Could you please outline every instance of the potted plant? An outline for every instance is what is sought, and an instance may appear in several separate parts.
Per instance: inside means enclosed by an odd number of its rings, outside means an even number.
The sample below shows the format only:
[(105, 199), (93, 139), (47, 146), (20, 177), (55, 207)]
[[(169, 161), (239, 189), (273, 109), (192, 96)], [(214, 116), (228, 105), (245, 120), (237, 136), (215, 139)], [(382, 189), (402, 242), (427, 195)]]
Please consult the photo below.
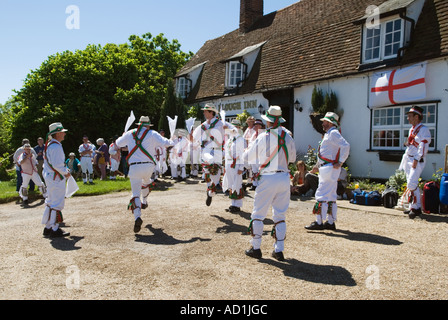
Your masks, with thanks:
[(322, 89), (318, 88), (314, 86), (312, 94), (311, 101), (313, 111), (310, 115), (310, 119), (313, 127), (319, 133), (323, 134), (325, 133), (322, 127), (321, 119), (325, 116), (326, 112), (336, 112), (338, 105), (338, 100), (336, 94), (332, 91), (328, 92), (324, 94)]

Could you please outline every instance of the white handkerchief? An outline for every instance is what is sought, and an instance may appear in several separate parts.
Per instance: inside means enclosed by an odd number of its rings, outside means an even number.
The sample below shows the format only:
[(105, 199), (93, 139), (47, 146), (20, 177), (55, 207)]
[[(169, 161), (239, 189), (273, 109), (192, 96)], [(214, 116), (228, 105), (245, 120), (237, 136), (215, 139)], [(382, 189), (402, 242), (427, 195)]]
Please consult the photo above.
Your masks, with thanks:
[(66, 192), (65, 197), (68, 198), (72, 196), (79, 188), (74, 178), (70, 175), (71, 176), (67, 179), (66, 186)]

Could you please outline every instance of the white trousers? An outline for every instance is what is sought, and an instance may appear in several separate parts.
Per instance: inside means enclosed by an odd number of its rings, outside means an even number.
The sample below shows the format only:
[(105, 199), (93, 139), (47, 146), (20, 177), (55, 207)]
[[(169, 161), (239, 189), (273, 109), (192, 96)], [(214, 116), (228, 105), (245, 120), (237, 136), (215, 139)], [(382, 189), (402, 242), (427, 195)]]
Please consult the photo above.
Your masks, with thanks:
[[(340, 174), (341, 168), (335, 169), (332, 164), (327, 164), (319, 168), (319, 181), (317, 189), (315, 195), (315, 199), (320, 204), (315, 204), (320, 206), (319, 212), (316, 216), (316, 221), (320, 224), (328, 217), (328, 222), (332, 224), (336, 221), (337, 213), (337, 206), (336, 202), (337, 198), (337, 182)], [(331, 201), (331, 212), (328, 211), (329, 203)]]
[(135, 208), (133, 212), (135, 220), (141, 216), (141, 210), (142, 198), (144, 203), (146, 203), (150, 190), (148, 187), (153, 181), (151, 178), (155, 167), (155, 163), (150, 162), (149, 163), (130, 165), (129, 168), (128, 176), (130, 180), (132, 192), (132, 197), (135, 203)]
[(405, 156), (400, 167), (405, 171), (407, 182), (407, 188), (406, 192), (408, 195), (408, 197), (412, 195), (413, 197), (410, 202), (410, 209), (417, 209), (421, 208), (421, 191), (419, 187), (419, 179), (423, 170), (425, 166), (426, 162), (418, 162), (416, 169), (412, 168), (414, 159), (409, 157)]
[(56, 221), (57, 216), (57, 211), (63, 211), (65, 204), (66, 180), (64, 177), (62, 180), (58, 177), (55, 179), (53, 179), (54, 175), (53, 173), (44, 173), (44, 177), (45, 183), (47, 187), (47, 197), (45, 200), (46, 207), (45, 208), (42, 220), (42, 224), (44, 224), (47, 229), (51, 228), (55, 231), (58, 229), (59, 225)]
[(115, 159), (111, 158), (110, 161), (111, 164), (110, 171), (113, 172), (117, 171), (119, 168), (119, 164), (121, 163)]
[(92, 158), (88, 157), (81, 157), (80, 161), (82, 173), (86, 173), (93, 174), (93, 169)]
[(254, 198), (254, 206), (251, 218), (253, 236), (251, 240), (251, 243), (254, 249), (259, 249), (261, 246), (264, 223), (263, 222), (267, 215), (269, 209), (272, 205), (272, 218), (274, 222), (274, 228), (276, 239), (274, 245), (274, 249), (276, 252), (280, 252), (284, 250), (284, 242), (286, 234), (286, 212), (289, 206), (290, 196), (290, 184), (289, 173), (285, 172), (286, 173), (277, 173), (269, 175), (262, 175), (258, 183)]
[(232, 167), (230, 165), (226, 165), (226, 168), (224, 177), (222, 185), (223, 191), (229, 190), (230, 193), (229, 196), (231, 200), (231, 206), (233, 206), (241, 208), (243, 204), (243, 199), (232, 199), (231, 197), (234, 192), (238, 193), (243, 192), (242, 189), (242, 174), (238, 174), (238, 169), (234, 168), (230, 168)]
[(31, 175), (23, 173), (22, 174), (22, 183), (21, 187), (19, 191), (19, 195), (23, 200), (27, 200), (28, 199), (27, 190), (29, 183), (31, 179), (39, 189), (43, 196), (44, 198), (48, 195), (43, 187), (44, 185), (38, 173), (39, 172), (33, 172), (33, 174)]
[(185, 163), (181, 162), (171, 162), (170, 165), (171, 170), (171, 174), (173, 178), (177, 178), (178, 176), (178, 166), (180, 167), (181, 173), (181, 178), (186, 178), (186, 167)]

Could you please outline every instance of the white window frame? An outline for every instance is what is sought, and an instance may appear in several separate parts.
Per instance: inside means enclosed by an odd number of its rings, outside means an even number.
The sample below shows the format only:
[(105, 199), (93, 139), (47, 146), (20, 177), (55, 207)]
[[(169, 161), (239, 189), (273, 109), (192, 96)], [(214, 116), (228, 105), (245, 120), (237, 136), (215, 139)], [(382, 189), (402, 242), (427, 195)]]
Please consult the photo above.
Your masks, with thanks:
[[(405, 28), (405, 24), (403, 19), (399, 18), (393, 18), (384, 20), (375, 27), (368, 27), (364, 24), (363, 37), (362, 60), (363, 63), (371, 63), (381, 61), (387, 59), (396, 58), (398, 53), (398, 49), (403, 46), (404, 42)], [(392, 24), (393, 30), (394, 33), (399, 31), (394, 29), (396, 21), (400, 22), (399, 32), (400, 31), (399, 39), (392, 39), (392, 44), (396, 46), (398, 45), (397, 52), (390, 54), (386, 55), (386, 46), (391, 45), (385, 43), (388, 37), (387, 26)], [(371, 37), (367, 37), (369, 32), (373, 32), (378, 38), (379, 36), (379, 41), (368, 48), (367, 46)], [(378, 51), (378, 56), (367, 58), (367, 51), (372, 49), (377, 47)], [(394, 34), (393, 33), (392, 37), (396, 36)]]
[(229, 88), (235, 88), (244, 80), (245, 74), (245, 66), (242, 62), (238, 61), (228, 61), (226, 64), (226, 87)]
[(176, 92), (178, 96), (182, 98), (186, 98), (188, 95), (191, 89), (191, 85), (189, 80), (185, 77), (180, 77), (176, 79)]
[[(371, 140), (371, 146), (372, 150), (388, 150), (392, 151), (405, 150), (404, 142), (407, 140), (409, 131), (412, 127), (407, 120), (406, 114), (412, 106), (410, 105), (405, 105), (401, 106), (393, 106), (381, 108), (376, 108), (372, 110), (372, 117), (371, 121), (372, 125)], [(424, 116), (422, 122), (431, 132), (432, 139), (429, 147), (429, 151), (433, 151), (436, 150), (437, 114), (438, 103), (427, 103), (425, 104), (420, 104), (424, 111)]]

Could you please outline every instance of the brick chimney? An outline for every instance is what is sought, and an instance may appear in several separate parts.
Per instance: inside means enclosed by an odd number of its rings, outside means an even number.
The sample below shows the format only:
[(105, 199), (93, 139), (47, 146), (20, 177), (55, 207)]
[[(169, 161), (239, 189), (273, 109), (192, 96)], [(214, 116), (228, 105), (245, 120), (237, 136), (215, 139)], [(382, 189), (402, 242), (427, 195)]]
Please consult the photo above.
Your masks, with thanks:
[(240, 0), (240, 23), (239, 28), (240, 32), (245, 33), (257, 20), (263, 16), (264, 2), (263, 0)]

